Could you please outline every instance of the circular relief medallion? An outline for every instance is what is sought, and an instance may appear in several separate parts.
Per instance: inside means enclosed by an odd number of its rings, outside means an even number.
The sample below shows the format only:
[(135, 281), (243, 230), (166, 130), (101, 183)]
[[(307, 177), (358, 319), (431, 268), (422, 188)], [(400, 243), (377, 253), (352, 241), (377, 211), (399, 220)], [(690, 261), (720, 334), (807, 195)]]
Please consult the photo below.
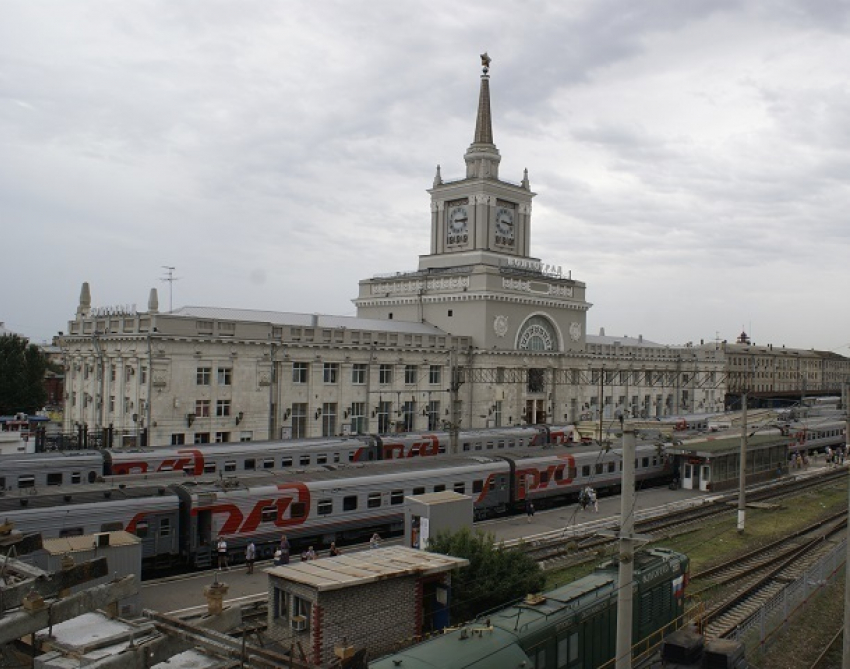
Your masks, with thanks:
[(569, 330), (569, 334), (570, 338), (574, 341), (578, 341), (581, 335), (581, 325), (577, 322), (575, 322), (570, 325)]
[(493, 327), (495, 334), (499, 337), (503, 337), (507, 334), (508, 330), (508, 317), (504, 315), (497, 315), (494, 319)]

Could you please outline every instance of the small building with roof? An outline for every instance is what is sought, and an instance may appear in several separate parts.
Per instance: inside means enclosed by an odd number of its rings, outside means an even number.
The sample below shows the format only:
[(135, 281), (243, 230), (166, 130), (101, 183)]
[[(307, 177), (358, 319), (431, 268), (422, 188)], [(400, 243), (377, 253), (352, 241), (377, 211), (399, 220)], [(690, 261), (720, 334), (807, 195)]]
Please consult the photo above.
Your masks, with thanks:
[(451, 570), (469, 565), (468, 560), (404, 547), (384, 547), (358, 553), (291, 564), (268, 569), (269, 581), (268, 632), (283, 648), (299, 646), (309, 661), (321, 665), (329, 662), (336, 656), (344, 659), (360, 651), (374, 657), (390, 652), (437, 628), (442, 612), (448, 608)]
[[(718, 437), (708, 436), (678, 442), (667, 448), (667, 453), (674, 456), (674, 471), (678, 471), (683, 488), (711, 492), (735, 488), (739, 483), (741, 437), (730, 432)], [(787, 471), (789, 437), (776, 430), (774, 434), (752, 435), (747, 438), (746, 461), (746, 476), (748, 484), (770, 479)]]

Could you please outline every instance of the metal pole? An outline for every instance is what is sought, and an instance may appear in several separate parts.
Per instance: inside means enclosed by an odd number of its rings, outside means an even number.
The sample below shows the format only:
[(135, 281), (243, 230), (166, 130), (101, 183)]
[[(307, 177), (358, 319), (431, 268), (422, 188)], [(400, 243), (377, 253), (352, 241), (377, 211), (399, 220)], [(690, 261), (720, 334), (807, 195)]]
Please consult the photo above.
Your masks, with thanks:
[[(843, 656), (842, 659), (842, 669), (850, 669), (850, 539), (848, 539), (846, 553), (844, 608)], [(845, 414), (845, 455), (850, 455), (850, 409), (846, 402), (844, 406)], [(844, 382), (848, 400), (850, 400), (850, 382)], [(848, 485), (848, 509), (850, 509), (850, 485)]]
[(621, 503), (621, 516), (619, 544), (619, 571), (617, 613), (616, 669), (631, 669), (632, 663), (633, 590), (634, 548), (633, 538), (634, 532), (635, 467), (636, 437), (634, 427), (625, 425), (623, 431), (623, 444), (622, 453), (623, 461)]
[(747, 391), (742, 392), (742, 417), (740, 458), (739, 469), (739, 490), (737, 531), (742, 534), (745, 529), (746, 487), (746, 461), (747, 439), (747, 408), (748, 400)]

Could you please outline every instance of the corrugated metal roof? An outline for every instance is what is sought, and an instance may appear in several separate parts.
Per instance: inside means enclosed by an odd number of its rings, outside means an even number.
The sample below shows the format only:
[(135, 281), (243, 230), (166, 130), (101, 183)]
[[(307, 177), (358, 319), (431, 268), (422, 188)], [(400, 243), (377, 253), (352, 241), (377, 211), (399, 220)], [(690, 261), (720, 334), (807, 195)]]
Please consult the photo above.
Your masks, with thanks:
[(289, 581), (301, 583), (322, 591), (334, 590), (407, 575), (427, 575), (449, 571), (455, 568), (467, 566), (469, 562), (465, 559), (403, 547), (386, 547), (329, 558), (294, 563), (265, 570), (269, 575)]
[[(81, 535), (79, 536), (43, 539), (43, 548), (51, 555), (62, 555), (68, 553), (91, 551), (96, 543), (95, 535)], [(125, 546), (132, 545), (140, 543), (140, 539), (134, 535), (125, 531), (108, 532), (110, 539), (110, 547)]]
[(169, 315), (209, 319), (244, 321), (304, 327), (337, 328), (399, 332), (414, 334), (427, 334), (444, 335), (448, 333), (435, 326), (426, 323), (395, 320), (372, 319), (322, 314), (314, 314), (217, 307), (185, 306), (171, 312)]

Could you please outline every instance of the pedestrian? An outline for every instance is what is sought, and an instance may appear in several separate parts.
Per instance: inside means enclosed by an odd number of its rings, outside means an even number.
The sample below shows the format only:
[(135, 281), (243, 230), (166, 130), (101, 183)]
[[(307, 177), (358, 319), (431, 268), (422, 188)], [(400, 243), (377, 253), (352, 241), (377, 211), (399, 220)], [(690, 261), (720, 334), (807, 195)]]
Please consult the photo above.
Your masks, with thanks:
[(252, 541), (246, 546), (245, 559), (247, 567), (247, 573), (252, 575), (256, 556), (256, 549), (255, 545)]
[(329, 556), (331, 557), (335, 557), (341, 555), (341, 551), (337, 547), (335, 543), (336, 542), (331, 542), (329, 550)]
[(589, 493), (590, 503), (592, 504), (594, 512), (598, 513), (598, 502), (597, 495), (594, 489), (590, 488)]
[(370, 541), (370, 549), (376, 549), (379, 547), (380, 543), (380, 538), (378, 534), (379, 533), (374, 533), (371, 538)]
[(316, 554), (314, 550), (313, 546), (309, 546), (307, 553), (307, 560), (315, 560), (316, 558)]
[(277, 547), (274, 554), (273, 563), (275, 567), (283, 565), (282, 558), (282, 551)]
[(279, 548), (281, 552), (281, 564), (289, 564), (290, 556), (290, 545), (288, 539), (284, 533), (281, 537)]
[(529, 524), (534, 516), (535, 510), (532, 500), (528, 500), (526, 504), (527, 519)]
[(222, 535), (220, 535), (217, 545), (218, 564), (218, 568), (220, 571), (225, 569), (229, 570), (228, 562), (227, 543)]

